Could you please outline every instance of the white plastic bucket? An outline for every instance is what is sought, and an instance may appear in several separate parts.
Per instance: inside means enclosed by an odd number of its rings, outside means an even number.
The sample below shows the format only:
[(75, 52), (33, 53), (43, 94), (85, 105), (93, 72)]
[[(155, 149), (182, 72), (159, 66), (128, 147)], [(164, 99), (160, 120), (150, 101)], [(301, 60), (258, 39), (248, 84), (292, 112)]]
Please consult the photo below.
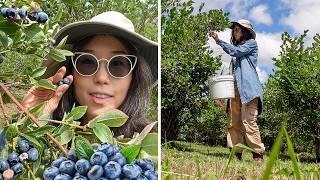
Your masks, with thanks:
[(234, 98), (234, 79), (233, 75), (221, 75), (223, 76), (213, 77), (214, 76), (209, 77), (209, 85), (210, 97), (214, 99), (225, 99)]

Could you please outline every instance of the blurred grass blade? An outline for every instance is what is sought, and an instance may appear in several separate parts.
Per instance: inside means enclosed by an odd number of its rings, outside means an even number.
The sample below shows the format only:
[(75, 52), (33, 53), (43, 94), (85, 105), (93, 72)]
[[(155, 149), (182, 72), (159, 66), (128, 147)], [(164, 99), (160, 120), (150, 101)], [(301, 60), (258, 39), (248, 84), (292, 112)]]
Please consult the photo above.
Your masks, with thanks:
[(225, 170), (226, 170), (232, 160), (234, 159), (236, 151), (238, 147), (239, 146), (234, 146), (231, 150), (230, 155), (229, 153), (228, 163)]
[(288, 146), (288, 152), (289, 156), (290, 156), (294, 171), (295, 179), (297, 180), (301, 180), (301, 173), (299, 168), (298, 165), (296, 157), (294, 150), (293, 145), (287, 132), (285, 128), (283, 128), (284, 134), (285, 134)]
[(267, 162), (266, 167), (263, 173), (262, 179), (265, 180), (269, 180), (269, 177), (271, 173), (273, 165), (274, 165), (277, 159), (281, 146), (282, 139), (284, 131), (283, 128), (284, 128), (283, 125), (279, 132), (277, 137), (272, 147), (271, 153)]
[(196, 175), (200, 180), (202, 177), (200, 165), (199, 159), (196, 159), (197, 172), (195, 173), (198, 175)]

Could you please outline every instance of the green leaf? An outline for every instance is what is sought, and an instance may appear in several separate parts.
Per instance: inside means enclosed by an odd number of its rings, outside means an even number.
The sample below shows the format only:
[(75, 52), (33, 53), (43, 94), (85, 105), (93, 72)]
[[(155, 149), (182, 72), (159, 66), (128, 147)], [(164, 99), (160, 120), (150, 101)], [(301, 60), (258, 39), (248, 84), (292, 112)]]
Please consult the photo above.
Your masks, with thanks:
[(64, 7), (60, 6), (56, 15), (54, 18), (54, 22), (60, 22), (60, 20), (63, 14), (63, 8)]
[(36, 87), (40, 87), (51, 90), (55, 91), (56, 89), (56, 87), (50, 80), (46, 79), (42, 79), (38, 81), (36, 85)]
[(0, 31), (0, 45), (3, 47), (7, 47), (9, 42), (8, 41), (8, 37), (4, 32)]
[(294, 171), (295, 177), (295, 179), (300, 180), (301, 180), (301, 174), (300, 169), (297, 162), (296, 156), (294, 150), (293, 145), (287, 132), (285, 128), (283, 127), (284, 134), (285, 134), (288, 146), (288, 152), (289, 156), (290, 156)]
[(63, 49), (59, 51), (65, 56), (73, 56), (74, 55), (71, 51), (67, 50), (63, 50)]
[(92, 147), (88, 141), (82, 137), (81, 136), (77, 136), (75, 139), (75, 148), (78, 159), (82, 159), (83, 158), (89, 160), (87, 159), (91, 159), (90, 158), (94, 152), (93, 148)]
[(67, 130), (63, 132), (62, 133), (62, 134), (57, 137), (60, 141), (61, 144), (63, 145), (69, 143), (75, 135), (74, 130), (72, 129), (68, 129), (70, 130)]
[(39, 147), (41, 147), (41, 145), (37, 139), (36, 138), (36, 137), (32, 135), (28, 135), (23, 133), (19, 133), (21, 136), (25, 137), (25, 138)]
[(18, 128), (15, 126), (17, 125), (11, 124), (8, 126), (8, 128), (6, 132), (6, 137), (7, 141), (10, 141), (17, 136)]
[(280, 151), (281, 145), (283, 134), (283, 128), (281, 128), (275, 141), (272, 147), (270, 156), (269, 157), (269, 158), (264, 171), (262, 177), (263, 180), (269, 180), (269, 178), (271, 174), (273, 165), (274, 165), (277, 159), (278, 155)]
[(30, 41), (34, 43), (38, 42), (43, 41), (45, 37), (43, 32), (42, 29), (38, 23), (36, 23), (29, 26), (25, 29), (26, 39), (26, 41)]
[(109, 127), (104, 124), (100, 123), (96, 123), (94, 127), (92, 128), (95, 135), (102, 143), (108, 142), (109, 143), (113, 143), (113, 135)]
[(31, 77), (36, 78), (42, 76), (45, 72), (47, 68), (48, 67), (42, 67), (38, 68), (32, 72), (32, 73)]
[(158, 156), (158, 133), (149, 133), (143, 140), (141, 144), (141, 150), (145, 151), (147, 153), (152, 156)]
[(112, 110), (108, 110), (104, 112), (90, 121), (87, 126), (91, 128), (95, 126), (94, 124), (97, 123), (102, 123), (108, 126), (109, 127), (119, 127), (123, 125), (126, 121), (128, 118), (128, 116), (121, 111), (119, 110), (114, 109)]
[(68, 37), (68, 35), (64, 37), (59, 43), (56, 47), (58, 49), (63, 49)]
[(44, 126), (37, 129), (33, 131), (28, 132), (25, 134), (29, 135), (32, 135), (37, 137), (42, 136), (47, 133), (50, 133), (57, 127), (48, 125), (46, 126)]
[(71, 120), (77, 120), (81, 118), (85, 114), (87, 110), (87, 106), (78, 106), (74, 108), (67, 114), (68, 115), (64, 118), (67, 120), (71, 118), (73, 119)]
[(62, 53), (60, 49), (52, 48), (50, 48), (50, 50), (48, 56), (53, 60), (60, 62), (62, 62), (66, 60), (66, 56), (65, 58), (63, 51)]
[(128, 163), (131, 163), (138, 155), (140, 151), (141, 147), (141, 145), (130, 145), (132, 146), (127, 146), (121, 149), (120, 153), (125, 157)]
[(152, 129), (157, 122), (153, 122), (151, 123), (144, 128), (138, 136), (126, 143), (127, 144), (131, 145), (132, 144), (141, 144), (142, 141), (148, 134)]

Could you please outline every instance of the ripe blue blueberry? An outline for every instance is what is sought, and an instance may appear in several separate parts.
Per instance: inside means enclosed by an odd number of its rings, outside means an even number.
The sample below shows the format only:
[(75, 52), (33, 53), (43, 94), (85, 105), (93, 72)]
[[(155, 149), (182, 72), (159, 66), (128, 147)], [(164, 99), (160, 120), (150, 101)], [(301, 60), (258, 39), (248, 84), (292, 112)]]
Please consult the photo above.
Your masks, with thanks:
[(134, 164), (127, 164), (122, 167), (122, 172), (124, 176), (131, 179), (136, 178), (142, 173), (142, 170), (138, 165)]
[(13, 8), (9, 8), (7, 11), (7, 18), (12, 19), (17, 19), (18, 15), (18, 11), (17, 10)]
[(43, 176), (44, 180), (54, 180), (54, 179), (59, 173), (59, 169), (56, 167), (52, 166), (52, 167), (47, 168), (44, 172)]
[(114, 151), (113, 146), (112, 144), (108, 143), (103, 143), (105, 144), (101, 144), (97, 149), (97, 151), (99, 151), (105, 153), (108, 157), (112, 156)]
[(6, 170), (9, 169), (10, 165), (9, 167), (9, 164), (6, 159), (2, 158), (0, 158), (0, 171), (1, 173)]
[(28, 141), (24, 140), (21, 140), (18, 144), (18, 149), (20, 153), (27, 152), (29, 150), (29, 146)]
[(87, 175), (87, 177), (91, 180), (95, 180), (101, 177), (104, 173), (102, 166), (98, 165), (94, 165), (89, 171)]
[(157, 180), (158, 178), (158, 174), (157, 173), (153, 171), (148, 170), (144, 172), (144, 176), (149, 180)]
[(88, 178), (84, 176), (80, 175), (77, 175), (73, 177), (73, 180), (88, 180)]
[(75, 168), (77, 172), (81, 175), (86, 175), (89, 170), (91, 167), (90, 162), (88, 160), (84, 159), (81, 159), (77, 161), (75, 165)]
[(121, 168), (120, 164), (117, 164), (119, 163), (113, 161), (109, 161), (104, 167), (105, 174), (107, 178), (113, 179), (119, 177), (121, 173)]
[(68, 84), (69, 86), (70, 82), (69, 80), (66, 76), (64, 79), (63, 77), (63, 82), (64, 84)]
[(56, 84), (58, 86), (64, 85), (63, 84), (63, 80), (59, 80)]
[(28, 14), (28, 18), (32, 21), (36, 21), (38, 18), (38, 13), (36, 12), (32, 12)]
[(59, 169), (60, 173), (68, 174), (72, 176), (75, 174), (75, 164), (72, 160), (69, 160), (62, 162), (60, 165)]
[(13, 152), (9, 154), (7, 159), (10, 165), (11, 166), (12, 166), (19, 162), (19, 156), (18, 158), (19, 155), (15, 152)]
[(55, 167), (59, 168), (61, 163), (64, 161), (65, 161), (69, 160), (65, 157), (59, 157), (59, 158), (53, 161), (51, 165), (51, 166), (55, 166)]
[(7, 17), (7, 13), (9, 8), (1, 8), (1, 14), (5, 17)]
[(66, 174), (59, 174), (53, 179), (56, 180), (72, 180), (72, 177), (70, 175)]
[(140, 174), (137, 178), (134, 179), (136, 180), (148, 180), (144, 175)]
[(120, 164), (120, 166), (125, 166), (123, 165), (127, 164), (126, 158), (120, 153), (117, 153), (112, 156), (111, 157), (109, 160), (112, 161), (114, 161)]
[(31, 148), (28, 152), (28, 160), (33, 161), (34, 161), (38, 160), (39, 154), (37, 149), (35, 148)]
[(118, 146), (114, 146), (113, 149), (113, 154), (115, 154), (119, 152), (120, 152), (121, 148)]
[(20, 163), (18, 163), (11, 167), (11, 169), (15, 172), (13, 173), (18, 174), (23, 171), (23, 165)]
[(48, 15), (44, 12), (39, 12), (38, 15), (37, 22), (41, 23), (45, 23), (48, 19)]
[(149, 170), (154, 171), (154, 167), (153, 162), (149, 159), (136, 159), (135, 164), (136, 164), (141, 167), (143, 171)]
[(68, 159), (73, 161), (76, 162), (78, 160), (75, 149), (72, 149), (68, 151), (67, 157)]
[(25, 18), (27, 15), (27, 8), (25, 7), (21, 7), (23, 8), (20, 8), (18, 12), (21, 18)]
[[(1, 133), (0, 134), (0, 151), (1, 151), (5, 148), (6, 142), (6, 129), (3, 129)], [(2, 56), (0, 56), (0, 63), (2, 63), (4, 59), (4, 57)]]
[(96, 152), (91, 156), (90, 161), (91, 165), (99, 165), (103, 166), (104, 165), (108, 162), (108, 158), (107, 158), (106, 154), (105, 154), (102, 152), (96, 151), (98, 152)]

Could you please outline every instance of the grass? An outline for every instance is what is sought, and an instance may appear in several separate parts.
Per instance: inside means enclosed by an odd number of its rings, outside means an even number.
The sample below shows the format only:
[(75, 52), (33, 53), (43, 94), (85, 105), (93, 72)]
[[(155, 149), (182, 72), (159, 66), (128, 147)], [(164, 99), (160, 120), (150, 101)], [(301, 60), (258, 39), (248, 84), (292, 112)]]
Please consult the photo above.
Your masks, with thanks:
[[(268, 152), (264, 156), (265, 162), (261, 164), (253, 161), (251, 152), (247, 151), (244, 152), (242, 161), (236, 160), (232, 160), (228, 167), (227, 167), (230, 151), (228, 148), (220, 147), (212, 147), (199, 144), (175, 141), (167, 144), (162, 147), (162, 179), (260, 179), (265, 169), (268, 158)], [(294, 179), (292, 163), (289, 158), (285, 158), (280, 160), (277, 160), (275, 165), (272, 170), (272, 174), (270, 177), (273, 179)], [(306, 163), (299, 162), (298, 164), (302, 175), (302, 179), (320, 179), (320, 164)], [(279, 156), (282, 157), (288, 157), (286, 156)]]

